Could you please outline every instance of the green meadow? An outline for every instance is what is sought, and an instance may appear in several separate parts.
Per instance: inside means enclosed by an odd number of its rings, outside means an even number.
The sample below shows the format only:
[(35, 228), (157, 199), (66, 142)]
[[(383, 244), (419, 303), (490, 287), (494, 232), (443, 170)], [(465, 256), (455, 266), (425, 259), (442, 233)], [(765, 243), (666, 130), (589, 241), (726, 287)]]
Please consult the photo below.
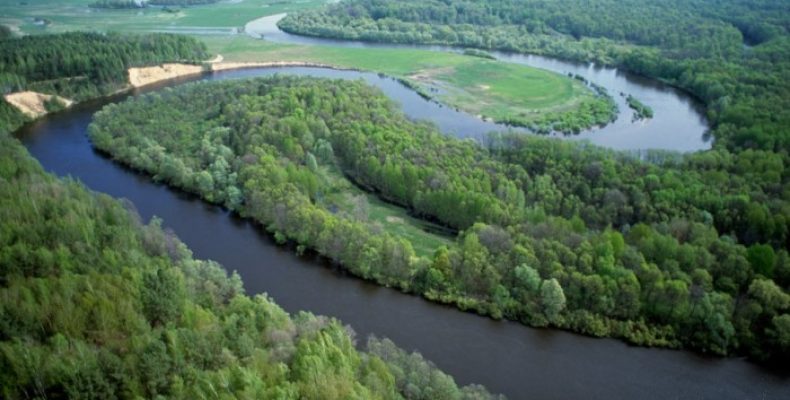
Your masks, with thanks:
[[(159, 7), (150, 7), (142, 9), (125, 9), (115, 10), (90, 8), (89, 5), (95, 0), (10, 0), (0, 2), (0, 23), (11, 26), (23, 33), (31, 34), (77, 30), (122, 31), (135, 32), (168, 31), (190, 34), (230, 33), (230, 29), (243, 27), (249, 20), (262, 16), (294, 11), (319, 6), (326, 2), (319, 0), (231, 0), (209, 5), (185, 7), (172, 7), (169, 11)], [(45, 25), (35, 19), (50, 21)]]

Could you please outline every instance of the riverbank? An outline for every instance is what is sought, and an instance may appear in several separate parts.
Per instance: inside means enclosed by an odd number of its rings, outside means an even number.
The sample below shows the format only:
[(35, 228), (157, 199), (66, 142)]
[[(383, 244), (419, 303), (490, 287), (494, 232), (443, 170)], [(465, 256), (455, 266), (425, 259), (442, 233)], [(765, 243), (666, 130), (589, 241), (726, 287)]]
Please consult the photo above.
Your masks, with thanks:
[(481, 118), (520, 127), (528, 127), (539, 132), (556, 131), (571, 133), (589, 129), (608, 121), (618, 113), (613, 108), (606, 111), (606, 118), (588, 119), (592, 106), (610, 103), (582, 83), (562, 74), (521, 65), (507, 63), (455, 53), (413, 49), (379, 49), (279, 44), (246, 36), (220, 37), (202, 37), (212, 53), (220, 53), (228, 60), (243, 62), (307, 61), (336, 67), (376, 72), (394, 77), (422, 95), (446, 106), (463, 111)]
[(176, 63), (168, 63), (156, 66), (131, 68), (128, 70), (129, 82), (131, 88), (138, 88), (175, 79), (199, 75), (206, 72), (214, 72), (240, 69), (259, 68), (294, 67), (313, 67), (335, 69), (344, 69), (339, 67), (327, 64), (313, 62), (299, 61), (280, 61), (258, 62), (235, 61), (231, 62), (221, 61), (225, 58), (219, 53), (213, 60), (201, 65), (195, 65)]
[[(320, 392), (337, 393), (329, 398), (402, 398), (406, 388), (453, 393), (453, 398), (467, 397), (463, 393), (474, 393), (477, 399), (505, 400), (478, 385), (464, 387), (417, 353), (402, 350), (389, 340), (369, 336), (364, 343), (358, 343), (355, 331), (337, 319), (301, 311), (288, 313), (268, 295), (246, 291), (239, 275), (213, 261), (193, 257), (193, 251), (156, 219), (146, 215), (144, 223), (136, 210), (123, 200), (93, 191), (73, 178), (60, 178), (46, 169), (8, 132), (0, 130), (0, 232), (0, 267), (0, 309), (3, 315), (0, 361), (8, 367), (0, 370), (4, 398), (22, 399), (34, 391), (52, 397), (80, 394), (113, 399), (121, 392), (136, 398), (152, 398), (165, 393), (175, 397), (198, 398), (215, 396), (219, 386), (227, 398), (271, 398), (286, 393), (295, 398), (321, 398)], [(228, 385), (227, 373), (246, 377)], [(82, 159), (70, 151), (68, 156), (78, 163)], [(440, 378), (426, 381), (421, 373)]]
[[(209, 72), (217, 72), (244, 69), (261, 68), (304, 67), (324, 68), (338, 70), (356, 70), (322, 63), (304, 61), (269, 61), (265, 62), (223, 61), (223, 56), (219, 53), (214, 59), (202, 64), (167, 63), (145, 67), (135, 67), (127, 69), (127, 86), (113, 92), (108, 95), (115, 95), (135, 89), (183, 78), (194, 77)], [(40, 93), (32, 91), (24, 91), (5, 94), (3, 99), (30, 119), (37, 119), (49, 113), (73, 106), (79, 102), (56, 95)], [(101, 99), (106, 96), (87, 99), (85, 101)]]
[[(517, 323), (494, 321), (383, 288), (354, 278), (310, 253), (297, 255), (295, 248), (278, 246), (269, 234), (223, 210), (175, 190), (163, 190), (162, 186), (96, 153), (85, 136), (87, 125), (103, 103), (54, 115), (37, 124), (29, 125), (19, 135), (31, 152), (45, 168), (58, 174), (74, 176), (94, 190), (129, 199), (145, 220), (157, 215), (185, 241), (198, 257), (219, 261), (229, 270), (237, 270), (244, 279), (248, 293), (268, 293), (289, 312), (304, 310), (337, 317), (354, 327), (359, 337), (375, 334), (389, 337), (404, 348), (416, 349), (463, 382), (479, 382), (515, 398), (539, 398), (543, 399), (629, 397), (659, 399), (697, 394), (724, 399), (734, 398), (784, 398), (787, 382), (782, 375), (735, 358), (712, 358), (693, 353), (633, 347), (616, 340), (596, 339), (554, 329), (529, 329)], [(237, 70), (204, 76), (206, 80), (231, 79), (253, 76), (251, 71)], [(613, 376), (625, 376), (606, 385), (599, 384)], [(270, 76), (277, 70), (260, 72)], [(480, 365), (494, 365), (490, 368), (479, 368)], [(567, 384), (569, 376), (573, 378), (573, 384)]]
[(32, 91), (25, 91), (21, 92), (10, 93), (3, 96), (5, 100), (29, 118), (39, 118), (54, 109), (58, 109), (67, 108), (73, 105), (75, 101), (59, 96), (40, 93)]

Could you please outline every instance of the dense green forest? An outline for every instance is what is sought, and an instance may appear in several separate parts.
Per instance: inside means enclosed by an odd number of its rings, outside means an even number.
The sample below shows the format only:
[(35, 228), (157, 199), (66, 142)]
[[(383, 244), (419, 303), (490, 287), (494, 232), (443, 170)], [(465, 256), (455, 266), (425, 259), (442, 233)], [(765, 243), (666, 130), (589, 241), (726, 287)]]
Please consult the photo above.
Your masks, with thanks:
[[(22, 114), (5, 102), (0, 102), (0, 397), (7, 399), (52, 398), (121, 398), (436, 399), (497, 399), (477, 384), (459, 388), (450, 377), (417, 354), (404, 352), (387, 339), (370, 338), (358, 347), (352, 330), (338, 321), (304, 312), (291, 317), (265, 296), (246, 297), (238, 274), (229, 274), (214, 262), (194, 259), (189, 249), (155, 219), (146, 225), (125, 203), (90, 191), (77, 181), (58, 179), (46, 173), (10, 133), (26, 121)], [(204, 57), (201, 44), (191, 39), (162, 35), (130, 37), (111, 35), (117, 46), (109, 46), (101, 36), (72, 34), (1, 43), (3, 57), (13, 50), (20, 58), (4, 58), (3, 68), (25, 78), (20, 85), (28, 85), (35, 79), (98, 74), (113, 76), (123, 65)], [(45, 54), (58, 54), (60, 45), (81, 47), (67, 59), (44, 59)], [(54, 76), (51, 70), (14, 66), (14, 59), (30, 67), (44, 61), (58, 63)], [(120, 58), (110, 66), (100, 62), (112, 54)], [(121, 84), (111, 78), (106, 84)]]
[(371, 337), (364, 346), (365, 352), (356, 350), (353, 333), (335, 320), (303, 312), (291, 317), (265, 296), (246, 297), (240, 278), (213, 262), (193, 259), (190, 250), (155, 219), (146, 225), (120, 201), (88, 191), (81, 183), (48, 176), (18, 142), (5, 132), (0, 133), (0, 354), (0, 394), (5, 399), (51, 398), (180, 398), (379, 399), (495, 399), (480, 386), (458, 387), (451, 378), (418, 355), (405, 353), (388, 340)]
[(23, 90), (30, 90), (51, 94), (56, 94), (79, 101), (111, 93), (128, 86), (127, 68), (157, 64), (167, 61), (198, 63), (208, 58), (204, 43), (190, 37), (167, 34), (129, 35), (74, 32), (56, 35), (40, 35), (0, 40), (0, 94)]
[(287, 31), (300, 34), (382, 42), (441, 44), (539, 54), (579, 61), (591, 61), (620, 67), (673, 84), (689, 91), (706, 103), (717, 144), (736, 151), (745, 148), (771, 150), (781, 153), (786, 161), (790, 140), (790, 76), (790, 3), (784, 0), (594, 0), (547, 1), (543, 0), (407, 0), (397, 1), (375, 0), (344, 0), (321, 9), (290, 14), (280, 22), (280, 27)]
[[(732, 153), (724, 148), (685, 156), (652, 151), (645, 160), (588, 145), (515, 134), (492, 134), (484, 145), (443, 135), (431, 125), (409, 121), (385, 95), (361, 82), (278, 77), (245, 81), (192, 84), (108, 106), (96, 116), (89, 133), (96, 147), (160, 180), (220, 203), (262, 223), (281, 241), (289, 240), (333, 259), (358, 276), (497, 317), (504, 317), (537, 326), (553, 325), (593, 335), (621, 337), (637, 344), (692, 348), (721, 354), (746, 353), (756, 357), (782, 359), (790, 352), (790, 259), (786, 250), (788, 205), (780, 195), (788, 188), (781, 155), (758, 149)], [(417, 257), (409, 242), (365, 222), (364, 217), (337, 211), (329, 200), (338, 174), (422, 217), (461, 231), (454, 246), (438, 248), (432, 257)]]

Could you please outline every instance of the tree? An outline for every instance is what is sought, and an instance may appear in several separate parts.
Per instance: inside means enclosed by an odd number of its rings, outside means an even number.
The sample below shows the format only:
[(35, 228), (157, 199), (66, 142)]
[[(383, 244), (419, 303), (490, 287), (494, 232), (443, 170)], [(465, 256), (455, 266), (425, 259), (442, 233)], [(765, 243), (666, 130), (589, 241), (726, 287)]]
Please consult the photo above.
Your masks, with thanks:
[(311, 152), (307, 152), (305, 161), (306, 165), (310, 170), (310, 171), (315, 172), (318, 170), (318, 164), (316, 158)]
[(564, 293), (562, 288), (557, 280), (553, 278), (544, 281), (541, 285), (541, 302), (544, 314), (550, 322), (557, 322), (561, 312), (565, 307), (566, 301)]
[(525, 264), (520, 264), (514, 271), (517, 284), (528, 293), (532, 294), (536, 294), (540, 288), (541, 284), (541, 279), (539, 273), (534, 269)]
[(758, 244), (750, 247), (747, 252), (747, 258), (752, 267), (755, 272), (767, 278), (773, 278), (775, 255), (773, 248), (771, 246), (764, 244)]
[(143, 302), (143, 309), (146, 316), (152, 325), (165, 325), (176, 320), (181, 314), (183, 306), (184, 296), (182, 279), (182, 275), (174, 268), (163, 268), (152, 272), (146, 273), (143, 278), (142, 298)]

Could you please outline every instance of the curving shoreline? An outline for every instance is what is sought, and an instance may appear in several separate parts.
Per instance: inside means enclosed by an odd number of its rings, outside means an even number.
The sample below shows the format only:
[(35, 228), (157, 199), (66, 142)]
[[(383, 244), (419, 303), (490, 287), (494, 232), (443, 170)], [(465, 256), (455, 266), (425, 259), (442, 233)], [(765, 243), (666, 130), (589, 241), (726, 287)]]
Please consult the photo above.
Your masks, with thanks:
[[(86, 100), (98, 100), (137, 89), (182, 78), (194, 77), (207, 73), (245, 69), (295, 67), (322, 68), (343, 71), (362, 71), (358, 69), (345, 68), (328, 64), (302, 61), (241, 62), (231, 61), (225, 61), (222, 55), (218, 54), (215, 58), (201, 65), (180, 63), (164, 63), (159, 65), (144, 67), (135, 67), (127, 69), (127, 86), (109, 94)], [(7, 94), (3, 96), (6, 101), (28, 117), (35, 120), (50, 113), (45, 106), (46, 102), (56, 99), (66, 108), (83, 102), (77, 101), (60, 96), (30, 91), (22, 91)]]
[[(706, 135), (710, 127), (703, 104), (688, 93), (664, 82), (634, 74), (622, 69), (590, 63), (579, 63), (546, 56), (490, 51), (491, 55), (501, 62), (528, 66), (564, 75), (578, 76), (607, 90), (619, 108), (617, 119), (602, 127), (588, 129), (573, 135), (554, 133), (546, 136), (559, 137), (568, 140), (584, 140), (600, 146), (616, 150), (636, 151), (643, 155), (646, 150), (666, 150), (684, 153), (710, 149), (713, 141)], [(381, 50), (419, 50), (458, 53), (464, 49), (448, 46), (395, 44), (333, 39), (294, 35), (280, 29), (276, 23), (287, 14), (283, 13), (262, 17), (249, 22), (244, 29), (250, 37), (276, 43), (318, 48), (337, 48)], [(624, 98), (613, 94), (626, 93), (635, 96), (655, 111), (655, 117), (648, 121), (633, 121), (633, 110), (629, 108)], [(491, 124), (491, 130), (505, 130), (511, 128), (503, 124)]]
[(220, 53), (213, 60), (201, 65), (197, 65), (178, 63), (168, 63), (155, 66), (131, 68), (128, 69), (129, 82), (132, 88), (138, 88), (175, 79), (186, 77), (199, 75), (207, 72), (213, 72), (252, 68), (302, 67), (311, 67), (343, 70), (345, 69), (327, 64), (299, 61), (244, 62), (226, 62)]
[[(389, 337), (404, 348), (418, 350), (462, 382), (478, 382), (515, 398), (602, 398), (615, 397), (656, 399), (708, 395), (720, 398), (783, 398), (789, 378), (781, 372), (774, 372), (738, 358), (709, 357), (698, 353), (631, 346), (620, 340), (593, 338), (557, 329), (531, 329), (517, 322), (497, 321), (419, 297), (384, 288), (350, 276), (309, 253), (300, 256), (291, 248), (279, 246), (266, 232), (224, 210), (142, 177), (94, 151), (84, 132), (93, 115), (105, 102), (98, 102), (44, 118), (41, 122), (26, 126), (19, 136), (28, 149), (47, 169), (57, 174), (74, 176), (94, 190), (130, 199), (146, 220), (154, 215), (160, 216), (200, 257), (219, 261), (229, 270), (237, 270), (244, 279), (246, 289), (251, 293), (268, 293), (288, 311), (307, 310), (336, 317), (354, 327), (361, 336), (372, 334)], [(275, 74), (283, 70), (231, 71), (205, 75), (200, 79), (217, 80)], [(616, 374), (624, 378), (603, 387), (598, 384)], [(408, 98), (426, 108), (412, 91)], [(340, 73), (315, 70), (321, 76)], [(387, 79), (389, 87), (401, 86)]]

